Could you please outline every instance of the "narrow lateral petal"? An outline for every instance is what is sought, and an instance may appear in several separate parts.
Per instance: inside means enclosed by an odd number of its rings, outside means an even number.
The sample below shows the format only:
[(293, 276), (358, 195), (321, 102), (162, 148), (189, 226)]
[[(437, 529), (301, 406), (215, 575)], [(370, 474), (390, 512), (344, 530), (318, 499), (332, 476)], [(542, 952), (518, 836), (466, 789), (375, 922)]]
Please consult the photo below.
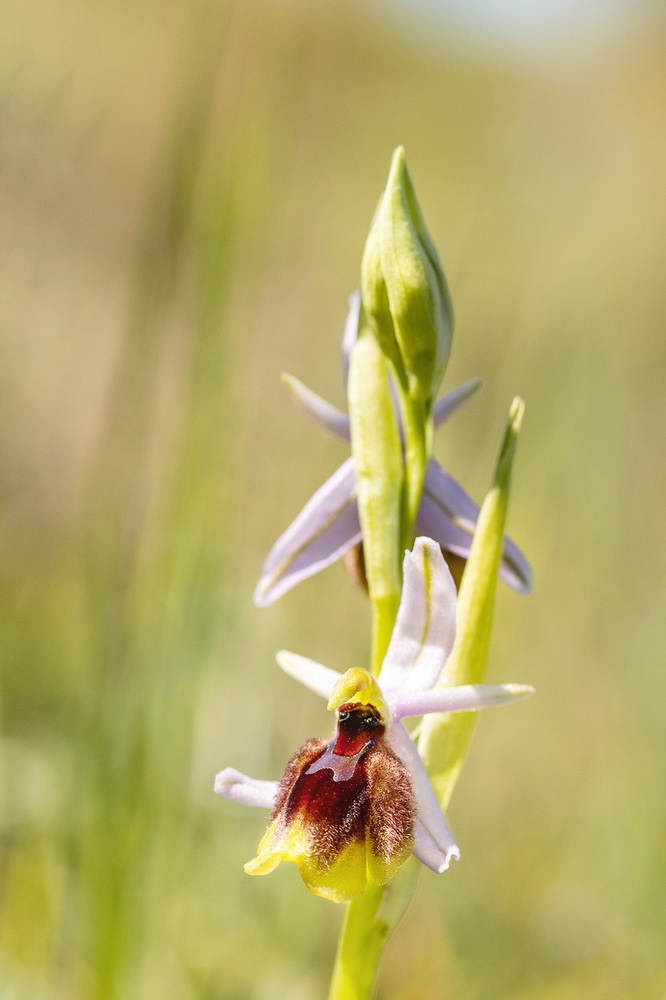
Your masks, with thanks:
[(435, 403), (433, 409), (433, 419), (435, 428), (440, 426), (455, 412), (477, 393), (481, 388), (483, 384), (483, 380), (477, 377), (470, 380), (444, 396)]
[(338, 437), (348, 442), (351, 440), (350, 423), (348, 415), (336, 408), (310, 389), (302, 381), (287, 373), (282, 373), (282, 380), (304, 411), (321, 425)]
[[(391, 747), (409, 770), (417, 803), (418, 819), (438, 850), (444, 855), (442, 871), (446, 868), (451, 858), (458, 860), (461, 855), (454, 837), (447, 824), (417, 748), (401, 722), (395, 722), (391, 727), (388, 736)], [(422, 838), (421, 845), (427, 847), (429, 843)]]
[[(454, 478), (433, 459), (428, 464), (422, 499), (416, 522), (416, 530), (431, 537), (446, 550), (464, 558), (468, 558), (479, 513), (479, 508)], [(511, 539), (505, 538), (499, 575), (508, 585), (521, 594), (530, 594), (532, 587), (532, 573), (528, 562)]]
[(361, 291), (357, 288), (348, 299), (349, 310), (345, 325), (342, 343), (342, 355), (343, 377), (345, 387), (347, 386), (348, 378), (350, 354), (358, 335), (358, 328), (361, 304)]
[(437, 874), (441, 874), (448, 868), (450, 858), (456, 855), (440, 850), (421, 821), (417, 820), (415, 826), (415, 831), (413, 851), (416, 858)]
[(412, 552), (406, 552), (403, 566), (404, 580), (401, 600), (393, 633), (380, 675), (380, 682), (385, 693), (401, 690), (424, 690), (434, 686), (453, 645), (455, 634), (456, 589), (449, 570), (444, 561), (439, 545), (428, 538), (417, 538)]
[(398, 692), (390, 703), (392, 716), (396, 719), (433, 713), (445, 713), (467, 711), (475, 711), (486, 708), (505, 705), (520, 700), (533, 694), (535, 689), (528, 685), (511, 684), (495, 685), (464, 685), (448, 688), (439, 688), (423, 691), (414, 691)]
[(243, 805), (273, 809), (278, 788), (278, 782), (254, 779), (232, 768), (226, 768), (216, 775), (214, 785), (214, 791), (225, 798)]
[(307, 658), (291, 652), (282, 650), (275, 655), (278, 664), (284, 672), (317, 694), (321, 695), (328, 701), (335, 686), (343, 675), (338, 672)]
[(267, 557), (254, 596), (255, 605), (262, 606), (270, 604), (302, 580), (318, 572), (338, 559), (350, 548), (362, 539), (358, 513), (353, 459), (349, 458), (313, 495), (291, 525), (277, 541)]

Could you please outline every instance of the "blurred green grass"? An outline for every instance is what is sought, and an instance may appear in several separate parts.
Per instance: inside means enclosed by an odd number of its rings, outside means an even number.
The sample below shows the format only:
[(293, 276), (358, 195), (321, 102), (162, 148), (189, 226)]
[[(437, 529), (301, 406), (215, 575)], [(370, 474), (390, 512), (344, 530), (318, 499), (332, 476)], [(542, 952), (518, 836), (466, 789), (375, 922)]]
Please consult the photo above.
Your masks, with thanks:
[(492, 679), (535, 683), (539, 695), (527, 705), (483, 718), (450, 813), (464, 859), (443, 878), (427, 877), (387, 956), (381, 995), (387, 999), (657, 1000), (665, 990), (662, 948), (664, 913), (663, 457), (665, 149), (658, 139), (666, 78), (663, 30), (635, 38), (590, 65), (524, 67), (459, 47), (423, 48), (359, 5), (102, 4), (34, 0), (10, 6), (0, 55), (3, 116), (0, 445), (0, 653), (2, 660), (0, 995), (12, 998), (310, 999), (324, 994), (341, 913), (304, 891), (293, 870), (254, 880), (242, 875), (266, 818), (214, 798), (211, 778), (226, 763), (266, 778), (276, 776), (298, 742), (329, 727), (318, 702), (277, 673), (274, 650), (289, 647), (341, 668), (364, 659), (368, 609), (337, 566), (260, 613), (250, 600), (267, 547), (345, 452), (291, 407), (277, 376), (285, 368), (342, 405), (339, 339), (365, 236), (394, 145), (402, 143), (453, 293), (458, 325), (446, 387), (477, 374), (486, 379), (485, 391), (438, 438), (438, 455), (479, 500), (487, 484), (509, 400), (518, 392), (528, 403), (510, 514), (510, 531), (533, 560), (537, 587), (529, 602), (501, 590), (491, 660)]

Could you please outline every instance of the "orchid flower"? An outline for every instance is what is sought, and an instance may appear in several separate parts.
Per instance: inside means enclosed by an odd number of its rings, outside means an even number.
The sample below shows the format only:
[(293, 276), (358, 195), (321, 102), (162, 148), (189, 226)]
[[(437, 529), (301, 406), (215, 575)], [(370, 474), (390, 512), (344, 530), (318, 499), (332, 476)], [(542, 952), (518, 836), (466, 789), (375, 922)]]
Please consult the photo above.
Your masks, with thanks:
[(237, 803), (273, 809), (270, 824), (258, 847), (257, 857), (244, 866), (247, 874), (269, 874), (282, 860), (295, 862), (306, 885), (312, 892), (338, 902), (361, 896), (369, 880), (383, 886), (412, 853), (437, 874), (461, 855), (443, 814), (419, 753), (402, 720), (431, 713), (470, 711), (510, 702), (533, 693), (532, 687), (514, 684), (437, 687), (455, 639), (456, 587), (438, 544), (428, 538), (417, 538), (413, 550), (405, 555), (402, 597), (391, 641), (377, 680), (359, 666), (343, 674), (289, 651), (278, 653), (277, 660), (282, 669), (328, 701), (328, 709), (336, 711), (336, 727), (332, 740), (310, 739), (291, 759), (280, 782), (258, 781), (228, 767), (215, 777), (215, 792)]
[[(255, 605), (268, 606), (297, 584), (338, 560), (362, 541), (357, 499), (354, 459), (350, 456), (313, 495), (290, 526), (277, 541), (266, 558), (254, 596)], [(427, 466), (423, 491), (415, 526), (415, 534), (430, 537), (446, 552), (466, 560), (469, 554), (480, 509), (459, 484), (435, 459), (431, 458)], [(296, 378), (285, 374), (284, 380), (306, 412), (332, 433), (348, 442), (351, 438), (349, 417), (320, 397)], [(504, 542), (503, 557), (499, 573), (506, 583), (521, 594), (529, 594), (532, 586), (530, 566), (516, 545), (508, 537)], [(446, 395), (433, 405), (433, 422), (436, 429), (480, 389), (481, 379), (472, 379)], [(350, 307), (343, 338), (343, 375), (347, 383), (349, 355), (357, 334), (361, 299), (359, 291), (348, 300)]]

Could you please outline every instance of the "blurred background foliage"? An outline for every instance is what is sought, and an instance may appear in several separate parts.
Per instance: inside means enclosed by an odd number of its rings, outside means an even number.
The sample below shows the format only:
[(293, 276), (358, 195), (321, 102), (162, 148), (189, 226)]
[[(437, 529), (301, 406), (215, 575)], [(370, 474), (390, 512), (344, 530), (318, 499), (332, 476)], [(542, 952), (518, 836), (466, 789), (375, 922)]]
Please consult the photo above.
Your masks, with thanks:
[(664, 706), (663, 702), (665, 310), (663, 290), (666, 34), (657, 8), (635, 3), (636, 22), (600, 45), (512, 50), (424, 24), (421, 30), (377, 4), (179, 0), (22, 0), (6, 7), (0, 53), (2, 156), (0, 559), (2, 691), (0, 761), (0, 996), (13, 1000), (309, 1000), (325, 995), (341, 910), (308, 894), (289, 865), (264, 880), (243, 876), (267, 818), (215, 798), (212, 776), (227, 763), (260, 777), (276, 777), (296, 745), (331, 726), (319, 701), (278, 673), (273, 652), (286, 646), (343, 670), (366, 657), (370, 616), (365, 601), (336, 566), (263, 612), (252, 607), (251, 594), (268, 547), (346, 451), (294, 409), (278, 381), (284, 368), (343, 406), (338, 347), (349, 293), (357, 286), (363, 241), (396, 144), (402, 143), (455, 299), (457, 327), (446, 389), (476, 374), (487, 380), (484, 393), (440, 433), (437, 455), (480, 501), (488, 482), (509, 401), (518, 392), (527, 403), (509, 527), (534, 564), (536, 587), (530, 600), (499, 593), (490, 679), (534, 683), (539, 695), (528, 704), (483, 718), (450, 813), (464, 859), (441, 879), (427, 873), (384, 963), (381, 996), (387, 1000), (653, 1000), (664, 995)]

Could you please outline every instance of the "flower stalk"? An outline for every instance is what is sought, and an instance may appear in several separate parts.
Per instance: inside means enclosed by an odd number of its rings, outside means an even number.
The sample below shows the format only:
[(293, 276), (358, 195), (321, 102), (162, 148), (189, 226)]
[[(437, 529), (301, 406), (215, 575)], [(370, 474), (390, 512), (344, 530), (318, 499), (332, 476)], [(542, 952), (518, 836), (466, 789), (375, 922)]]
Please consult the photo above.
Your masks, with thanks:
[(345, 916), (337, 951), (329, 994), (329, 1000), (365, 1000), (373, 995), (378, 967), (388, 938), (389, 926), (380, 916), (383, 900), (388, 891), (387, 887), (370, 885), (362, 898), (349, 904)]
[[(518, 592), (529, 593), (532, 573), (522, 554), (504, 534), (513, 459), (524, 408), (521, 399), (513, 401), (492, 484), (481, 510), (432, 457), (433, 431), (481, 387), (475, 379), (435, 401), (450, 352), (453, 315), (445, 277), (419, 208), (401, 147), (394, 152), (388, 181), (372, 223), (362, 261), (361, 292), (352, 296), (343, 341), (343, 370), (348, 398), (348, 417), (290, 376), (284, 380), (302, 407), (328, 430), (350, 442), (352, 454), (308, 502), (268, 555), (255, 594), (256, 604), (268, 604), (302, 580), (353, 550), (360, 554), (372, 610), (372, 645), (368, 670), (354, 666), (343, 673), (284, 650), (276, 656), (281, 669), (325, 699), (336, 720), (331, 739), (312, 738), (294, 753), (279, 781), (256, 780), (228, 766), (216, 776), (215, 791), (234, 802), (272, 810), (269, 825), (245, 871), (251, 875), (267, 875), (283, 862), (293, 862), (310, 892), (347, 905), (328, 1000), (371, 1000), (384, 947), (413, 897), (423, 865), (440, 875), (460, 853), (444, 814), (462, 766), (478, 709), (510, 703), (533, 692), (527, 685), (483, 685), (489, 647), (496, 582), (499, 574)], [(449, 553), (465, 566), (459, 593), (443, 553)], [(420, 718), (418, 747), (402, 720)]]
[(345, 916), (338, 946), (328, 1000), (369, 1000), (374, 994), (378, 971), (385, 948), (411, 902), (417, 887), (422, 868), (413, 857), (399, 871), (392, 881), (383, 887), (370, 886), (362, 898), (349, 904)]

